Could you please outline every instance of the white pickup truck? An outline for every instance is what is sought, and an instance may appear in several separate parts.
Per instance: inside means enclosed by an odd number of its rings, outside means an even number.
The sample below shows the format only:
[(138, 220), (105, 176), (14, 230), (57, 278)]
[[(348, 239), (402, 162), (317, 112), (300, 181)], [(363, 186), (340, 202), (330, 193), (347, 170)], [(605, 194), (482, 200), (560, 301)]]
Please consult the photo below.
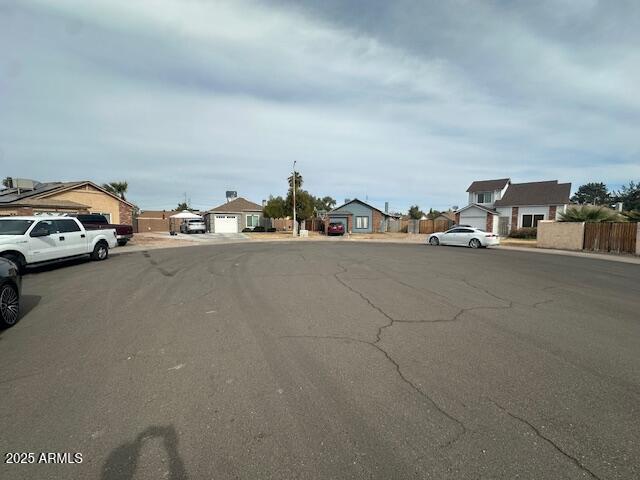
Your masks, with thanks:
[(115, 229), (94, 230), (85, 230), (81, 222), (74, 218), (62, 216), (13, 216), (9, 217), (0, 217), (0, 255), (14, 262), (21, 271), (27, 266), (51, 262), (89, 254), (93, 260), (103, 260), (108, 257), (109, 249), (115, 247), (117, 243), (116, 233)]

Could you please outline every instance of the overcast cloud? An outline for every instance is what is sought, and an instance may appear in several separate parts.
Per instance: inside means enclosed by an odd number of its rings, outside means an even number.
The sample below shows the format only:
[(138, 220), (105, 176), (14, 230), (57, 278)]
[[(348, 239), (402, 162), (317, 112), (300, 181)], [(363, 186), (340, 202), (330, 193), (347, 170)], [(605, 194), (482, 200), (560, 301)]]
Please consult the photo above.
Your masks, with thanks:
[(356, 197), (404, 211), (411, 204), (441, 209), (465, 203), (465, 189), (472, 180), (505, 177), (525, 181), (557, 179), (577, 185), (589, 181), (604, 181), (614, 187), (640, 176), (640, 2), (586, 0), (502, 1), (269, 1), (19, 1), (0, 1), (0, 174), (48, 181), (89, 179), (99, 183), (127, 179), (130, 199), (144, 209), (172, 208), (187, 194), (196, 208), (210, 208), (224, 201), (224, 191), (231, 189), (254, 201), (285, 193), (287, 176), (295, 159), (310, 193), (342, 199)]

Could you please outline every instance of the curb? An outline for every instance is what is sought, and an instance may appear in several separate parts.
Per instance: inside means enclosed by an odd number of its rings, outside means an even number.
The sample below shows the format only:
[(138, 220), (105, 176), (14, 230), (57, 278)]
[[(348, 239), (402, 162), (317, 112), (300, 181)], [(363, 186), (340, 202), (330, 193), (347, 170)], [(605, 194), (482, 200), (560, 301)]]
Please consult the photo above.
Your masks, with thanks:
[(573, 257), (594, 259), (640, 265), (640, 257), (601, 253), (595, 253), (576, 251), (550, 249), (527, 247), (503, 246), (494, 247), (495, 250), (501, 250), (527, 252), (554, 255), (572, 256)]

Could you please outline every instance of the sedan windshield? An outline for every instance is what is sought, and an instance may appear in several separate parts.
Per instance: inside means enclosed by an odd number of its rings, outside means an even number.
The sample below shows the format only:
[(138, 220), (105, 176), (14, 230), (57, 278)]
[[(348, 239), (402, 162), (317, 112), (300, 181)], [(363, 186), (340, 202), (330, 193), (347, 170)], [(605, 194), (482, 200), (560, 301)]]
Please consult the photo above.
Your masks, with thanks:
[(31, 220), (7, 219), (0, 219), (0, 235), (23, 235), (33, 223), (35, 221)]

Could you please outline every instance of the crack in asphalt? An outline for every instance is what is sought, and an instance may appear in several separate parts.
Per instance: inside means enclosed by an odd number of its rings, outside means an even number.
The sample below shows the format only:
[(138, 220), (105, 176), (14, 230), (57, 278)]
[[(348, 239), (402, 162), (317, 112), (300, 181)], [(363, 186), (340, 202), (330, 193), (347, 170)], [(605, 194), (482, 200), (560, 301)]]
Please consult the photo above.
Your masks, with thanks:
[(393, 358), (390, 353), (381, 346), (382, 334), (384, 329), (392, 327), (397, 322), (403, 323), (395, 319), (360, 291), (350, 285), (338, 275), (347, 273), (348, 269), (339, 262), (338, 265), (342, 271), (334, 273), (334, 278), (342, 285), (351, 292), (357, 295), (371, 307), (385, 317), (389, 322), (379, 327), (375, 336), (377, 341), (373, 342), (347, 337), (312, 337), (316, 338), (334, 339), (341, 338), (369, 345), (381, 352), (385, 357), (394, 367), (401, 380), (417, 393), (427, 400), (439, 412), (458, 426), (460, 432), (440, 447), (445, 447), (450, 446), (469, 431), (462, 421), (448, 412), (442, 407), (417, 385), (404, 374), (398, 361)]
[(448, 412), (442, 407), (430, 396), (411, 380), (403, 373), (399, 363), (383, 348), (377, 342), (372, 342), (347, 336), (317, 335), (288, 335), (286, 336), (280, 336), (281, 339), (294, 338), (305, 339), (328, 340), (341, 340), (364, 344), (372, 347), (382, 353), (385, 357), (394, 367), (400, 379), (415, 392), (425, 399), (440, 413), (454, 423), (459, 427), (459, 432), (445, 443), (439, 446), (445, 448), (453, 444), (469, 431), (462, 421)]
[(602, 479), (587, 467), (579, 460), (577, 458), (566, 451), (551, 439), (543, 434), (541, 430), (524, 418), (513, 413), (492, 399), (489, 399), (496, 407), (512, 418), (528, 426), (538, 437), (542, 439), (554, 448), (558, 452), (583, 471), (587, 473), (593, 478), (597, 480), (601, 480)]
[[(477, 306), (462, 308), (450, 318), (431, 320), (406, 320), (396, 319), (375, 303), (367, 296), (339, 276), (348, 272), (348, 268), (342, 264), (338, 262), (339, 271), (333, 274), (336, 281), (351, 292), (357, 295), (373, 309), (387, 319), (386, 323), (378, 327), (375, 337), (375, 341), (368, 341), (345, 336), (331, 336), (307, 335), (280, 337), (284, 338), (304, 338), (351, 341), (368, 345), (374, 348), (383, 354), (388, 362), (393, 365), (400, 379), (413, 390), (427, 400), (439, 412), (458, 426), (459, 433), (440, 447), (443, 448), (451, 445), (468, 432), (466, 425), (459, 419), (452, 415), (431, 398), (428, 394), (406, 376), (401, 367), (399, 362), (395, 360), (389, 352), (382, 347), (381, 343), (384, 330), (391, 327), (397, 323), (430, 323), (453, 322), (460, 320), (463, 315), (476, 310), (489, 309), (506, 310), (511, 309), (516, 305), (514, 301), (500, 296), (480, 286), (473, 284), (465, 277), (456, 279), (462, 282), (470, 288), (493, 298), (505, 304), (492, 306)], [(563, 454), (572, 458), (550, 440), (542, 436), (534, 426), (530, 425), (540, 436), (544, 438)], [(387, 275), (390, 279), (415, 290), (415, 287)], [(431, 292), (445, 299), (445, 303), (451, 306), (457, 306), (452, 304), (449, 299), (435, 292)], [(534, 308), (539, 305), (553, 301), (553, 298), (532, 304)]]
[(555, 301), (555, 299), (546, 299), (548, 300), (544, 300), (536, 302), (531, 305), (532, 308), (537, 308), (541, 305), (551, 303)]

